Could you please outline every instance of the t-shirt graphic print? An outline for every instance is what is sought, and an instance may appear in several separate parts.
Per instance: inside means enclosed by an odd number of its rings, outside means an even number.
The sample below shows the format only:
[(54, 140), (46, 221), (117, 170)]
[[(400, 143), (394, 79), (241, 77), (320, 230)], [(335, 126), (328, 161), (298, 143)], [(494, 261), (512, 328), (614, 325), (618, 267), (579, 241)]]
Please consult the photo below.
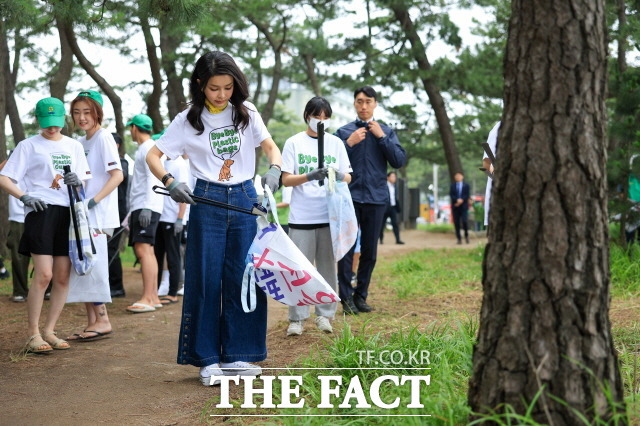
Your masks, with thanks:
[(242, 142), (241, 136), (234, 126), (232, 125), (212, 129), (209, 135), (210, 146), (213, 155), (223, 161), (223, 164), (220, 169), (218, 181), (228, 181), (233, 177), (231, 173), (231, 166), (235, 163), (232, 159), (240, 150)]
[[(52, 164), (53, 169), (55, 173), (52, 183), (50, 188), (58, 190), (61, 188), (58, 181), (63, 178), (65, 165), (71, 166), (71, 156), (67, 154), (59, 152), (60, 153), (50, 153)], [(82, 178), (80, 175), (79, 177), (81, 180)]]

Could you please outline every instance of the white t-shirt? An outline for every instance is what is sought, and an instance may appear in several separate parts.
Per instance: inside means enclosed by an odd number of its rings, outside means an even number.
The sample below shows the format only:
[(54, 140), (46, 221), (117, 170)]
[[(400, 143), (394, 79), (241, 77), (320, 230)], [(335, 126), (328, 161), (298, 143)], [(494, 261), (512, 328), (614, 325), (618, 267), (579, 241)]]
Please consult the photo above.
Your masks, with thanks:
[[(25, 212), (24, 211), (24, 204), (18, 199), (10, 195), (9, 196), (9, 221), (17, 222), (20, 223), (24, 223)], [(17, 185), (23, 190), (25, 189), (20, 186), (22, 185)]]
[[(0, 174), (9, 177), (16, 183), (20, 183), (22, 188), (31, 196), (42, 200), (47, 204), (69, 207), (69, 196), (67, 188), (63, 181), (63, 165), (70, 165), (71, 171), (77, 174), (78, 178), (84, 181), (92, 177), (82, 146), (79, 142), (65, 136), (59, 141), (51, 141), (38, 134), (19, 143), (8, 160)], [(25, 215), (32, 211), (30, 208), (25, 207)]]
[[(174, 160), (167, 159), (164, 164), (164, 166), (167, 172), (172, 174), (175, 179), (180, 182), (183, 182), (190, 186), (190, 178), (188, 166), (185, 160), (181, 157), (178, 157)], [(169, 197), (164, 197), (164, 204), (162, 214), (160, 218), (161, 222), (175, 223), (178, 217), (179, 204)], [(183, 223), (187, 222), (186, 213), (183, 219)]]
[(183, 111), (175, 117), (165, 133), (157, 142), (157, 147), (170, 158), (176, 158), (185, 153), (189, 155), (191, 171), (194, 177), (208, 181), (224, 184), (236, 184), (253, 178), (255, 173), (255, 149), (266, 139), (271, 137), (254, 105), (248, 102), (243, 103), (248, 109), (250, 120), (246, 129), (235, 131), (232, 119), (235, 108), (230, 103), (223, 112), (214, 114), (204, 109), (201, 116), (205, 131), (199, 135), (186, 119), (188, 110)]
[[(488, 226), (489, 216), (490, 201), (492, 185), (492, 179), (488, 177), (485, 193), (485, 201), (484, 205), (485, 209), (484, 222), (485, 226)], [(496, 150), (498, 134), (501, 122), (498, 122), (492, 129), (489, 134), (487, 141), (495, 157), (497, 158), (497, 154)], [(483, 158), (489, 158), (485, 151)]]
[[(317, 181), (306, 182), (293, 188), (291, 197), (289, 217), (289, 224), (318, 224), (329, 223), (328, 206), (326, 196), (326, 178), (324, 186), (320, 186)], [(283, 160), (282, 171), (295, 175), (303, 175), (318, 167), (318, 146), (317, 139), (309, 136), (304, 132), (300, 132), (287, 140), (283, 149), (282, 156)], [(332, 167), (344, 173), (350, 173), (352, 170), (344, 144), (338, 137), (330, 134), (325, 134), (324, 149), (325, 156), (324, 165), (328, 167)]]
[[(111, 133), (104, 129), (100, 129), (88, 140), (84, 136), (78, 140), (82, 145), (90, 168), (94, 177), (87, 184), (85, 190), (86, 200), (93, 198), (104, 186), (111, 176), (107, 171), (116, 170), (122, 170), (120, 159), (115, 141)], [(99, 229), (116, 228), (120, 226), (118, 204), (118, 198), (117, 189), (115, 189), (98, 203), (95, 207), (89, 210), (89, 222), (92, 227)]]
[(155, 144), (154, 140), (150, 139), (139, 145), (138, 149), (135, 154), (134, 167), (130, 189), (130, 212), (142, 209), (149, 209), (160, 214), (162, 213), (165, 196), (155, 193), (152, 188), (157, 185), (163, 188), (162, 182), (152, 174), (146, 162), (146, 156), (148, 152)]

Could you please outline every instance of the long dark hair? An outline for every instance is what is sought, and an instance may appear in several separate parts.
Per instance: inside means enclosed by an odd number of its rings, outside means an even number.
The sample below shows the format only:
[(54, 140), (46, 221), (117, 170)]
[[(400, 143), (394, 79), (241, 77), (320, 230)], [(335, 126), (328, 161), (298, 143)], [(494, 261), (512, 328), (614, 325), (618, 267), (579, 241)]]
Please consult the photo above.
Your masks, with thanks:
[(248, 84), (246, 78), (231, 56), (226, 53), (218, 51), (213, 51), (205, 54), (198, 59), (191, 77), (189, 88), (191, 96), (190, 109), (187, 115), (187, 119), (193, 128), (197, 130), (199, 135), (203, 133), (204, 129), (204, 125), (202, 122), (201, 115), (205, 106), (205, 96), (203, 91), (211, 77), (219, 75), (228, 75), (232, 77), (234, 81), (234, 86), (233, 93), (229, 101), (234, 107), (233, 119), (233, 124), (236, 130), (244, 130), (248, 125), (250, 119), (248, 109), (243, 103), (249, 96)]

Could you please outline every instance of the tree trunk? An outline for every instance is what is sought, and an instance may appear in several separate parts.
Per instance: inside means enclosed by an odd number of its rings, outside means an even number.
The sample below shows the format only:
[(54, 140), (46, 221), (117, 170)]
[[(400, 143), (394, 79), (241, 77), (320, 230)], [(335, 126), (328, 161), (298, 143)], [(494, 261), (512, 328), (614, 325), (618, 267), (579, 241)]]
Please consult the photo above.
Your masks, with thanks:
[(272, 49), (274, 56), (274, 65), (272, 75), (272, 85), (269, 92), (268, 100), (262, 108), (260, 112), (265, 125), (267, 125), (273, 115), (279, 89), (279, 83), (282, 77), (282, 59), (281, 54), (286, 38), (286, 22), (284, 17), (282, 18), (283, 24), (283, 31), (282, 38), (277, 41), (267, 25), (252, 16), (248, 16), (248, 18), (265, 37)]
[[(0, 48), (3, 52), (1, 67), (3, 67), (5, 86), (5, 91), (2, 97), (5, 99), (5, 109), (1, 117), (4, 122), (4, 116), (8, 114), (11, 125), (13, 135), (14, 143), (18, 143), (25, 139), (25, 133), (15, 98), (15, 85), (10, 64), (10, 58), (7, 38), (5, 33), (0, 41), (1, 44)], [(19, 50), (16, 49), (15, 55), (19, 57)], [(14, 65), (17, 63), (14, 60)]]
[(175, 65), (175, 54), (180, 44), (180, 39), (171, 33), (170, 27), (171, 23), (163, 20), (160, 25), (160, 41), (161, 59), (162, 67), (165, 73), (167, 80), (167, 103), (170, 121), (188, 105), (185, 97), (182, 79), (177, 73)]
[(305, 53), (302, 55), (305, 65), (306, 73), (308, 78), (311, 85), (312, 90), (315, 96), (321, 96), (321, 91), (317, 75), (315, 69), (314, 56), (310, 53)]
[(458, 172), (462, 173), (463, 169), (455, 142), (454, 136), (446, 109), (444, 100), (437, 86), (431, 77), (431, 66), (426, 55), (426, 50), (412, 21), (406, 4), (401, 1), (391, 1), (389, 5), (396, 18), (400, 23), (406, 35), (412, 46), (412, 53), (421, 71), (421, 80), (435, 114), (451, 179)]
[[(7, 157), (6, 153), (7, 149), (5, 122), (6, 112), (5, 101), (6, 97), (5, 88), (5, 84), (0, 84), (0, 117), (3, 117), (0, 121), (0, 163), (4, 161)], [(0, 19), (0, 64), (4, 64), (5, 62), (9, 61), (8, 52), (3, 46), (7, 46), (7, 31), (3, 19)], [(0, 197), (0, 223), (4, 224), (8, 224), (8, 198), (5, 192)], [(4, 255), (6, 246), (8, 226), (0, 226), (0, 256)], [(6, 68), (0, 65), (0, 81), (5, 81), (11, 78), (10, 74), (6, 74)]]
[(64, 29), (65, 25), (62, 22), (61, 18), (56, 18), (56, 26), (58, 31), (61, 51), (61, 58), (49, 82), (51, 96), (59, 99), (64, 102), (64, 97), (67, 92), (67, 85), (71, 77), (73, 69), (73, 52), (70, 46)]
[(70, 46), (75, 56), (82, 67), (97, 84), (109, 99), (113, 107), (116, 123), (116, 131), (122, 138), (124, 141), (124, 134), (125, 128), (123, 120), (122, 105), (122, 101), (113, 88), (97, 71), (90, 62), (84, 55), (78, 44), (72, 25), (64, 23), (63, 27)]
[(144, 36), (147, 55), (152, 77), (153, 88), (152, 92), (147, 99), (147, 113), (153, 122), (153, 129), (155, 133), (161, 132), (164, 126), (162, 116), (160, 112), (160, 102), (162, 94), (162, 80), (160, 64), (156, 51), (156, 46), (152, 36), (148, 18), (143, 12), (139, 17), (141, 24), (142, 31)]
[[(505, 412), (504, 404), (510, 404), (517, 413), (524, 414), (528, 403), (541, 391), (531, 415), (537, 422), (559, 426), (583, 424), (577, 413), (592, 421), (597, 417), (606, 422), (614, 414), (624, 415), (623, 390), (612, 339), (609, 318), (609, 256), (607, 214), (606, 155), (606, 125), (607, 51), (604, 0), (578, 0), (568, 3), (549, 0), (513, 0), (505, 62), (504, 109), (499, 140), (500, 151), (493, 188), (489, 231), (483, 266), (483, 296), (478, 339), (473, 356), (473, 373), (469, 388), (469, 402), (474, 413)], [(620, 404), (614, 407), (608, 402), (604, 387), (609, 389), (611, 401)], [(567, 403), (557, 403), (550, 395)]]
[[(623, 209), (620, 216), (620, 231), (618, 241), (619, 245), (625, 249), (627, 248), (626, 232), (625, 231), (629, 217), (630, 202), (629, 197), (629, 187), (630, 167), (628, 166), (631, 154), (630, 147), (634, 141), (630, 141), (626, 138), (621, 141), (611, 138), (610, 149), (615, 145), (624, 154), (621, 177), (622, 177), (622, 201)], [(626, 48), (627, 42), (626, 37), (626, 7), (625, 0), (617, 0), (618, 29), (617, 50), (617, 65), (618, 91), (620, 91), (624, 80), (624, 74), (627, 68), (626, 57)], [(622, 121), (619, 122), (624, 122), (624, 117), (618, 117), (615, 118)]]
[(253, 100), (255, 105), (258, 106), (259, 98), (261, 93), (262, 87), (262, 69), (260, 65), (263, 53), (260, 41), (260, 33), (258, 32), (256, 43), (256, 58), (255, 63), (257, 64), (256, 69), (257, 67), (256, 74), (256, 88), (254, 94)]

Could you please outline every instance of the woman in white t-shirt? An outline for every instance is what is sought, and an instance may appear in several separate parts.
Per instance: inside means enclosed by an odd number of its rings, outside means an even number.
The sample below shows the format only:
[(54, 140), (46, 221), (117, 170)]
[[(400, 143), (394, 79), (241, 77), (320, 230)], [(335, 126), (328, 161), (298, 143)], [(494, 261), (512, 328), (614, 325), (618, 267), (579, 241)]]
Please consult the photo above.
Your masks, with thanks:
[[(306, 130), (293, 136), (286, 141), (283, 151), (282, 181), (284, 185), (294, 187), (291, 196), (289, 218), (289, 236), (311, 263), (315, 263), (318, 271), (334, 290), (337, 290), (337, 271), (334, 256), (330, 228), (326, 186), (320, 186), (319, 182), (327, 177), (329, 168), (335, 169), (337, 180), (349, 183), (351, 179), (351, 168), (348, 156), (342, 140), (332, 134), (324, 133), (324, 167), (318, 169), (318, 151), (317, 124), (322, 121), (327, 129), (333, 111), (328, 101), (321, 97), (314, 97), (306, 105), (303, 117), (308, 126)], [(330, 321), (335, 315), (337, 303), (315, 305), (315, 323), (320, 330), (329, 333), (333, 332)], [(303, 323), (309, 316), (309, 306), (289, 307), (289, 324), (287, 335), (300, 335), (303, 331)]]
[(79, 139), (83, 147), (86, 158), (92, 173), (92, 179), (87, 183), (85, 191), (89, 216), (89, 223), (93, 230), (98, 262), (103, 262), (102, 268), (94, 267), (94, 272), (83, 276), (74, 276), (68, 296), (68, 302), (84, 302), (87, 313), (87, 325), (81, 333), (76, 333), (66, 340), (89, 341), (100, 339), (112, 332), (112, 328), (105, 303), (111, 303), (109, 279), (103, 272), (108, 270), (107, 239), (120, 224), (116, 189), (123, 179), (121, 164), (115, 141), (111, 133), (101, 127), (103, 116), (103, 99), (99, 91), (81, 91), (72, 102), (70, 108), (75, 127), (85, 132), (85, 136)]
[[(25, 350), (34, 353), (50, 352), (54, 349), (69, 349), (69, 344), (56, 336), (54, 328), (66, 301), (71, 263), (68, 256), (70, 219), (68, 185), (81, 186), (83, 180), (91, 179), (91, 174), (81, 144), (61, 134), (61, 130), (65, 123), (65, 109), (61, 100), (54, 98), (44, 98), (36, 104), (35, 114), (42, 133), (19, 142), (0, 174), (0, 188), (22, 201), (25, 206), (25, 229), (20, 242), (19, 253), (33, 258), (34, 274), (27, 301), (29, 338)], [(52, 281), (50, 304), (43, 332), (39, 331), (39, 320), (45, 292)], [(70, 166), (71, 172), (64, 174), (65, 165)], [(20, 182), (26, 193), (15, 184)]]
[[(229, 54), (217, 51), (207, 53), (198, 59), (190, 80), (191, 107), (178, 114), (146, 157), (152, 173), (163, 182), (176, 202), (194, 204), (191, 195), (248, 208), (258, 201), (253, 182), (255, 171), (255, 149), (261, 147), (271, 164), (269, 171), (262, 177), (262, 185), (277, 191), (280, 175), (281, 155), (254, 105), (246, 101), (249, 95), (246, 78)], [(185, 264), (185, 280), (182, 321), (179, 339), (178, 363), (199, 366), (201, 382), (206, 386), (213, 385), (211, 375), (260, 375), (261, 367), (248, 363), (264, 360), (266, 356), (266, 295), (260, 291), (255, 312), (244, 313), (241, 302), (241, 288), (246, 256), (257, 230), (255, 216), (199, 203), (191, 207)], [(192, 194), (187, 183), (177, 181), (164, 169), (161, 159), (163, 154), (172, 159), (184, 154), (189, 156), (192, 175), (198, 179)]]

